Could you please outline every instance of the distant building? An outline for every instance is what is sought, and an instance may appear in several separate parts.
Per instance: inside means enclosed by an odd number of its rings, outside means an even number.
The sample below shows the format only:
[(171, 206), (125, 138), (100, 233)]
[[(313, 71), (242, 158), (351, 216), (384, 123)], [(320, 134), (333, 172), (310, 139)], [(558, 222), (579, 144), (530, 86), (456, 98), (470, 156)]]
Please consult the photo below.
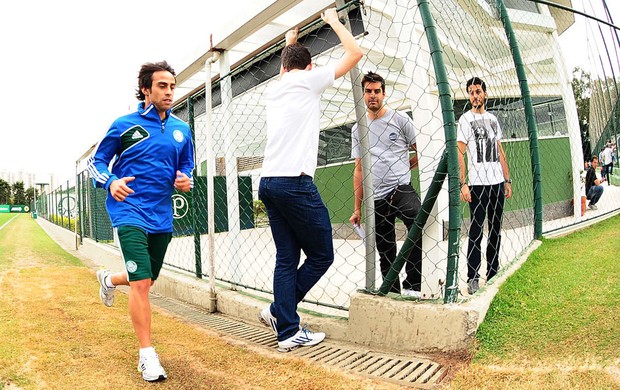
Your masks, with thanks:
[(15, 171), (0, 170), (0, 179), (5, 181), (12, 185), (20, 181), (24, 183), (24, 190), (36, 186), (41, 190), (40, 185), (38, 187), (37, 183), (43, 183), (47, 184), (46, 191), (50, 191), (50, 189), (56, 188), (57, 184), (57, 180), (56, 175), (51, 174), (47, 174), (43, 175), (25, 171), (21, 170), (14, 172)]

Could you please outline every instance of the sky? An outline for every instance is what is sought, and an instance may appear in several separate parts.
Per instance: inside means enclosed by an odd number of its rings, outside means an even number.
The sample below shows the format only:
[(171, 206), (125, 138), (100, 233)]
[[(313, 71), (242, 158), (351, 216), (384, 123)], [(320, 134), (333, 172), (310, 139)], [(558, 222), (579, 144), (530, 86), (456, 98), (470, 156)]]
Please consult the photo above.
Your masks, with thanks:
[[(219, 10), (226, 2), (179, 0), (173, 2), (158, 0), (143, 1), (123, 0), (89, 1), (69, 0), (32, 0), (28, 1), (4, 1), (0, 3), (0, 52), (2, 56), (0, 71), (3, 81), (0, 103), (4, 118), (0, 127), (0, 171), (23, 171), (35, 173), (37, 182), (43, 180), (53, 172), (61, 182), (74, 176), (76, 160), (103, 136), (116, 118), (135, 110), (138, 102), (134, 95), (139, 67), (144, 63), (167, 60), (178, 73), (209, 48), (209, 34), (215, 31), (214, 38), (237, 26), (239, 19), (230, 11)], [(252, 10), (273, 2), (261, 0), (233, 0), (241, 9)]]
[[(213, 33), (215, 43), (242, 24), (239, 9), (251, 14), (273, 2), (266, 0), (234, 0), (234, 11), (228, 5), (232, 2), (177, 0), (173, 2), (158, 0), (143, 2), (128, 0), (109, 0), (100, 2), (71, 0), (33, 0), (29, 1), (5, 1), (1, 2), (0, 43), (0, 73), (3, 77), (3, 91), (0, 95), (0, 105), (4, 113), (0, 131), (0, 171), (23, 171), (35, 173), (37, 181), (45, 180), (52, 172), (61, 182), (75, 175), (75, 161), (104, 135), (114, 119), (134, 110), (138, 102), (134, 96), (139, 68), (142, 63), (167, 60), (178, 72), (209, 49), (209, 34)], [(578, 23), (561, 37), (568, 68), (578, 65), (585, 67), (589, 65), (581, 50), (587, 44), (583, 23)], [(616, 25), (620, 24), (620, 0), (607, 0)], [(573, 0), (573, 8), (591, 10), (589, 3), (600, 3), (600, 0)]]
[[(605, 49), (600, 38), (600, 32), (594, 22), (586, 25), (586, 18), (579, 15), (575, 15), (575, 23), (559, 37), (567, 67), (572, 70), (576, 66), (592, 71), (593, 66), (600, 66), (598, 57), (595, 58), (587, 53), (594, 51), (599, 51), (604, 53)], [(602, 0), (572, 0), (573, 9), (580, 11), (606, 21), (604, 10), (602, 4)], [(614, 25), (620, 26), (620, 0), (606, 0)], [(610, 28), (601, 24), (604, 33), (609, 38)], [(608, 48), (613, 51), (609, 54), (615, 58), (616, 56), (611, 47), (608, 40)], [(619, 70), (616, 63), (616, 71)], [(593, 50), (588, 50), (589, 46)]]

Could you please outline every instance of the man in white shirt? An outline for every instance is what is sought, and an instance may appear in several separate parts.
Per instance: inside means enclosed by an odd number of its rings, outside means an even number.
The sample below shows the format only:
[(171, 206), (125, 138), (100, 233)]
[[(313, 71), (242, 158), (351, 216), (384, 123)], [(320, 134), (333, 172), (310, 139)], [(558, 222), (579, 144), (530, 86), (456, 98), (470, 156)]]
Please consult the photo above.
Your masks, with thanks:
[[(297, 43), (297, 28), (286, 33), (286, 45), (282, 52), (281, 79), (268, 88), (266, 101), (267, 115), (267, 140), (259, 190), (259, 198), (265, 204), (276, 249), (276, 261), (274, 273), (274, 302), (259, 313), (259, 320), (271, 328), (277, 336), (279, 350), (285, 352), (300, 346), (311, 346), (320, 343), (325, 337), (325, 333), (314, 333), (300, 327), (297, 305), (325, 273), (333, 262), (334, 258), (331, 223), (328, 212), (313, 181), (317, 163), (320, 125), (320, 95), (338, 79), (353, 68), (362, 57), (362, 52), (350, 32), (340, 23), (336, 8), (325, 10), (321, 17), (336, 33), (343, 45), (344, 55), (338, 62), (319, 68), (313, 68), (309, 50)], [(299, 268), (300, 257), (302, 249), (307, 257)]]
[[(489, 234), (486, 250), (487, 269), (486, 273), (487, 281), (496, 275), (499, 268), (499, 251), (501, 240), (501, 226), (505, 199), (512, 197), (512, 182), (505, 154), (501, 144), (502, 132), (497, 118), (485, 109), (487, 95), (485, 82), (476, 76), (466, 82), (466, 87), (472, 108), (459, 118), (457, 139), (459, 152), (458, 154), (460, 171), (461, 199), (469, 203), (471, 216), (467, 254), (468, 270), (468, 292), (473, 295), (479, 288), (479, 270), (481, 262), (481, 244), (485, 218), (488, 218)], [(468, 158), (467, 175), (466, 173), (465, 156), (466, 151)]]
[(602, 152), (603, 158), (604, 159), (602, 162), (603, 166), (601, 171), (602, 175), (610, 186), (610, 176), (613, 172), (613, 151), (612, 147), (611, 140), (608, 140), (605, 147)]

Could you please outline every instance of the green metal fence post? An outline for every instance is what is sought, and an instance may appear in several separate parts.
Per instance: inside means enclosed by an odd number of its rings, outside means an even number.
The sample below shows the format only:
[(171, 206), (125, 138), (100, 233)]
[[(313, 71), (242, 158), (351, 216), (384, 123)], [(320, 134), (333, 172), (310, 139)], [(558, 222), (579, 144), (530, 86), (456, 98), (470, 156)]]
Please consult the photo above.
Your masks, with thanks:
[(414, 242), (420, 238), (422, 234), (422, 230), (427, 221), (439, 193), (441, 189), (447, 173), (447, 156), (445, 151), (438, 165), (431, 184), (423, 201), (422, 206), (406, 239), (393, 264), (384, 279), (379, 291), (379, 295), (385, 295), (390, 291), (390, 286), (397, 280), (398, 275), (404, 264), (409, 253), (413, 248)]
[(95, 209), (96, 205), (96, 191), (92, 184), (89, 188), (89, 204), (88, 208), (89, 212), (89, 216), (90, 230), (91, 238), (98, 242), (97, 229), (98, 228), (95, 215), (96, 211)]
[(75, 192), (77, 212), (76, 216), (76, 233), (77, 235), (78, 223), (79, 221), (79, 236), (77, 237), (80, 245), (82, 244), (84, 232), (83, 225), (84, 215), (83, 217), (82, 190), (82, 180), (83, 173), (76, 174)]
[(54, 216), (54, 222), (57, 226), (59, 224), (58, 221), (58, 207), (57, 196), (58, 190), (55, 190), (53, 193), (53, 198)]
[(67, 202), (66, 206), (66, 210), (68, 219), (67, 228), (69, 230), (71, 230), (71, 220), (70, 197), (70, 190), (69, 183), (68, 179), (66, 183), (67, 185), (66, 189), (67, 193), (67, 197), (66, 202)]
[(451, 303), (456, 301), (458, 289), (458, 263), (461, 217), (459, 209), (460, 199), (459, 172), (456, 137), (456, 123), (447, 74), (440, 42), (437, 35), (436, 28), (429, 6), (428, 0), (417, 0), (428, 41), (439, 92), (439, 98), (442, 111), (446, 144), (446, 148), (437, 167), (434, 177), (423, 202), (421, 210), (417, 216), (414, 225), (409, 233), (405, 242), (379, 290), (379, 294), (386, 295), (405, 262), (406, 257), (412, 248), (415, 241), (421, 237), (422, 231), (446, 177), (448, 174), (449, 203), (448, 257), (446, 275), (446, 289), (444, 295), (444, 303)]
[[(620, 95), (618, 91), (617, 82), (614, 75), (614, 83), (616, 87), (616, 101), (614, 105), (613, 111), (616, 125), (614, 128), (614, 141), (618, 146), (618, 127), (617, 125), (620, 121)], [(602, 1), (604, 7), (607, 18), (612, 25), (614, 23), (610, 13), (607, 5), (606, 0)], [(618, 34), (618, 28), (612, 26), (611, 30), (615, 36), (618, 46), (620, 46), (620, 38)], [(620, 166), (620, 158), (618, 158), (616, 162), (617, 165)], [(611, 58), (608, 53), (608, 58), (612, 59)]]
[(612, 60), (609, 51), (601, 26), (599, 25), (598, 27), (608, 59), (615, 91), (616, 103), (612, 100), (610, 91), (604, 66), (603, 69), (602, 67), (606, 83), (607, 91), (609, 96), (611, 109), (611, 126), (610, 139), (615, 141), (617, 138), (617, 111), (616, 113), (617, 104), (616, 104), (619, 99), (619, 94), (618, 85), (616, 77)]
[[(456, 123), (450, 87), (444, 61), (442, 47), (436, 31), (437, 29), (431, 14), (428, 0), (418, 0), (418, 2), (428, 41), (439, 93), (446, 144), (446, 167), (448, 178), (449, 204), (448, 249), (446, 284), (446, 289), (444, 295), (444, 302), (451, 303), (456, 301), (458, 290), (458, 265), (460, 230), (461, 226), (460, 195), (457, 137)], [(442, 167), (438, 165), (438, 172)]]
[[(190, 209), (191, 213), (192, 228), (194, 236), (195, 268), (195, 277), (202, 278), (201, 244), (200, 233), (197, 222), (198, 194), (198, 186), (195, 185), (194, 189), (192, 190), (191, 203)], [(195, 148), (196, 143), (194, 109), (194, 101), (192, 96), (187, 98), (188, 116), (188, 120), (191, 132), (192, 142)], [(193, 175), (198, 171), (195, 168)]]
[(542, 237), (543, 208), (542, 189), (542, 181), (539, 152), (538, 133), (535, 116), (535, 112), (532, 104), (525, 68), (516, 37), (503, 0), (496, 0), (501, 20), (507, 36), (515, 65), (521, 91), (524, 107), (530, 145), (530, 153), (533, 177), (534, 205), (534, 239)]

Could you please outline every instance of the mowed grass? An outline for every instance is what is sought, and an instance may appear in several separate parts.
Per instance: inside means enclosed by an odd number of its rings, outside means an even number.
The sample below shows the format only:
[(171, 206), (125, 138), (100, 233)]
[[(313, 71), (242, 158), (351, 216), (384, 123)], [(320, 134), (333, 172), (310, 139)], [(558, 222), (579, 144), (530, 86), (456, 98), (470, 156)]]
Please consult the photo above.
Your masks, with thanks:
[(598, 224), (561, 238), (547, 240), (532, 254), (524, 265), (503, 284), (490, 307), (488, 313), (477, 334), (478, 344), (470, 366), (456, 375), (450, 388), (469, 389), (620, 389), (620, 260), (620, 216), (615, 216)]
[(0, 213), (0, 227), (10, 220), (14, 217), (18, 216), (18, 214), (8, 213)]
[[(100, 389), (104, 388), (221, 389), (380, 389), (398, 388), (391, 384), (352, 377), (281, 354), (237, 342), (200, 329), (156, 311), (153, 317), (154, 343), (169, 374), (169, 380), (156, 384), (144, 384), (136, 370), (137, 348), (127, 311), (127, 297), (117, 291), (115, 307), (105, 308), (98, 299), (98, 285), (93, 272), (50, 240), (28, 215), (21, 215), (0, 232), (0, 389)], [(523, 266), (502, 285), (477, 335), (478, 342), (470, 363), (454, 365), (462, 368), (442, 389), (620, 389), (620, 261), (620, 215), (563, 238), (544, 241)]]
[(115, 305), (111, 308), (103, 307), (98, 296), (98, 284), (93, 270), (86, 267), (75, 257), (65, 252), (45, 234), (28, 214), (22, 214), (0, 231), (0, 389), (136, 389), (140, 388), (181, 389), (397, 389), (396, 385), (352, 376), (305, 362), (292, 356), (241, 343), (198, 328), (156, 310), (153, 315), (153, 341), (170, 378), (164, 382), (153, 384), (144, 382), (137, 370), (137, 344), (128, 313), (126, 294), (117, 292)]

